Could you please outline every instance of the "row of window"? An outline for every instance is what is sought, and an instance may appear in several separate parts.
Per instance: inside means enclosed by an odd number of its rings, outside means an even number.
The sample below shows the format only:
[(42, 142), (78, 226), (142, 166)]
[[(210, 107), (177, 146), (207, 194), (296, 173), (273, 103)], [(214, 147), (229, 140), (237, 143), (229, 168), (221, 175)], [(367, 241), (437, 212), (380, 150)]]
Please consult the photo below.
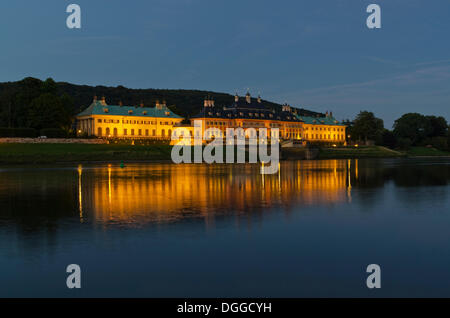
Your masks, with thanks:
[[(172, 133), (172, 130), (167, 130), (167, 136), (165, 130), (163, 129), (160, 136), (156, 136), (156, 130), (142, 129), (123, 129), (123, 136), (130, 136), (163, 137), (170, 137)], [(336, 140), (343, 141), (345, 136), (341, 135), (311, 134), (312, 139), (325, 140)], [(100, 126), (97, 131), (98, 136), (114, 137), (118, 137), (118, 129), (114, 128), (111, 132), (111, 128), (106, 128), (103, 135), (103, 130)], [(293, 133), (286, 133), (286, 138), (300, 139), (302, 134), (295, 132)], [(258, 132), (250, 130), (248, 135), (252, 138), (258, 136)], [(214, 135), (214, 133), (210, 131), (206, 133), (206, 138), (212, 138)], [(241, 137), (245, 136), (243, 131), (237, 131), (237, 136)], [(309, 138), (309, 134), (305, 134), (305, 139)], [(184, 136), (184, 132), (181, 132), (180, 136)], [(176, 137), (176, 132), (174, 134)], [(188, 133), (191, 135), (191, 132)]]
[(213, 125), (222, 126), (226, 126), (227, 124), (226, 122), (212, 121), (208, 121), (207, 120), (206, 125)]
[[(153, 125), (157, 125), (157, 121), (153, 121), (137, 120), (121, 120), (122, 124), (136, 124)], [(110, 119), (97, 119), (97, 122), (100, 123), (120, 123), (120, 120)], [(160, 121), (159, 124), (160, 125), (172, 125), (176, 124), (172, 121), (170, 122), (168, 121), (164, 122)]]
[[(332, 134), (334, 135), (327, 134), (329, 135), (323, 134), (325, 135), (319, 134), (311, 134), (311, 139), (328, 140), (338, 140), (343, 141), (344, 139), (344, 135), (339, 135)], [(308, 134), (305, 134), (305, 139), (308, 139)]]
[[(326, 128), (318, 127), (311, 127), (311, 130), (315, 130), (319, 131), (317, 130), (323, 131), (321, 130), (327, 131), (325, 130), (331, 131), (331, 128), (330, 127)], [(333, 128), (333, 131), (343, 132), (344, 130), (344, 128)], [(309, 130), (309, 127), (305, 127), (305, 130)]]
[[(263, 138), (268, 136), (266, 132), (261, 132), (253, 130), (248, 130), (250, 131), (246, 132), (242, 130), (238, 130), (236, 131), (235, 132), (235, 136), (240, 137), (242, 138), (246, 136), (252, 138), (259, 136)], [(212, 138), (215, 136), (217, 136), (224, 137), (224, 136), (220, 131), (215, 133), (211, 131), (206, 131), (205, 133), (205, 137), (208, 138)], [(273, 137), (275, 136), (274, 132), (272, 132), (271, 131), (270, 136)]]
[[(161, 135), (159, 136), (156, 135), (156, 129), (151, 130), (147, 129), (143, 130), (144, 129), (123, 129), (123, 136), (143, 136), (150, 137), (148, 136), (157, 137), (166, 137), (165, 130), (161, 130)], [(100, 136), (113, 137), (111, 136), (117, 137), (118, 135), (118, 129), (116, 128), (115, 127), (112, 131), (110, 128), (106, 128), (104, 133), (103, 135), (103, 130), (100, 126), (97, 130), (97, 135)], [(167, 137), (170, 137), (172, 133), (173, 132), (169, 129), (167, 132)]]
[[(241, 123), (243, 122), (239, 123), (239, 126), (244, 127), (265, 127), (265, 123), (261, 122), (250, 122), (252, 123), (247, 122)], [(218, 122), (208, 121), (206, 122), (207, 128), (210, 126), (216, 127), (215, 126), (220, 128), (220, 126), (227, 126), (230, 124), (226, 122)], [(285, 125), (286, 128), (294, 128), (292, 129), (288, 129), (290, 131), (295, 131), (293, 129), (299, 129), (300, 129), (300, 125), (294, 125)], [(270, 123), (270, 127), (273, 128), (279, 128), (283, 125), (281, 125), (277, 123)]]

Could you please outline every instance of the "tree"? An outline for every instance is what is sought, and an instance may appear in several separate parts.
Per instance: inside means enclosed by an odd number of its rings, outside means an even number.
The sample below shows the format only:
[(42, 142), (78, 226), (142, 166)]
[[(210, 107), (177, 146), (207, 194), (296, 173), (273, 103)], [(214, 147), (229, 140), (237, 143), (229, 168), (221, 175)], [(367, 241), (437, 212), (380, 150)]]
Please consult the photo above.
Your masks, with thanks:
[(42, 81), (41, 89), (42, 93), (57, 94), (57, 85), (55, 81), (51, 78), (47, 78), (43, 83)]
[(384, 129), (382, 135), (382, 145), (391, 148), (395, 148), (397, 145), (397, 139), (392, 131), (388, 130), (389, 129)]
[(427, 137), (443, 137), (447, 136), (448, 130), (448, 124), (445, 118), (441, 116), (438, 117), (434, 116), (426, 116), (426, 119), (429, 124)]
[(65, 108), (62, 100), (60, 97), (53, 95), (49, 93), (46, 93), (41, 95), (32, 101), (29, 108), (28, 117), (28, 126), (36, 129), (49, 128), (60, 128), (67, 127), (71, 122), (71, 117)]
[(446, 121), (443, 117), (427, 116), (417, 113), (407, 113), (395, 121), (394, 126), (394, 133), (397, 138), (407, 138), (411, 140), (412, 145), (418, 145), (426, 142), (435, 137), (446, 137), (448, 132), (448, 125)]
[(369, 139), (375, 141), (378, 143), (380, 143), (382, 139), (382, 135), (384, 130), (384, 124), (382, 119), (375, 117), (373, 113), (366, 111), (361, 111), (357, 116), (353, 123), (352, 132), (352, 140), (364, 140), (366, 143)]

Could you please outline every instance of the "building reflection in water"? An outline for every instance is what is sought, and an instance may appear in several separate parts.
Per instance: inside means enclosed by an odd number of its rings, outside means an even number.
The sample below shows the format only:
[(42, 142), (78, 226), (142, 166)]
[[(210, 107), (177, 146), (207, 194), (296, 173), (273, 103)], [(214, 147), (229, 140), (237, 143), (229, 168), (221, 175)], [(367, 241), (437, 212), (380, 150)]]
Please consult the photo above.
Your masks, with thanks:
[(267, 213), (274, 209), (280, 209), (287, 213), (302, 206), (351, 202), (351, 179), (357, 178), (358, 162), (349, 160), (328, 160), (324, 161), (302, 161), (282, 162), (278, 173), (273, 175), (260, 175), (261, 166), (248, 164), (236, 165), (180, 165), (168, 164), (128, 165), (125, 169), (110, 165), (103, 167), (78, 167), (80, 221), (82, 222), (88, 217), (97, 222), (106, 224), (111, 223), (138, 225), (150, 222), (171, 222), (191, 218), (203, 218), (207, 225), (212, 225), (216, 217), (233, 214), (238, 216)]
[(83, 222), (83, 205), (82, 186), (82, 165), (79, 165), (77, 171), (78, 169), (78, 196), (79, 210), (80, 222)]

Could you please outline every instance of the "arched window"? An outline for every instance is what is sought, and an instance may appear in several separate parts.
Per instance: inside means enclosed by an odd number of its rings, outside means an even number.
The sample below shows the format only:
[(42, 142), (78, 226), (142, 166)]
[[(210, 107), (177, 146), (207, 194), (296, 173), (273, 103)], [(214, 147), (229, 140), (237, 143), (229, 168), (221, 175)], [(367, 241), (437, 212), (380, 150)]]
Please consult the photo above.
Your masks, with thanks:
[(106, 128), (106, 136), (109, 137), (110, 135), (110, 128), (108, 128), (110, 127)]
[(161, 136), (164, 137), (165, 137), (165, 130), (163, 129), (161, 133)]
[(98, 129), (98, 136), (102, 136), (102, 129), (100, 126)]
[(114, 130), (114, 136), (117, 137), (118, 133), (118, 132), (117, 128), (114, 128), (113, 132)]
[(168, 137), (171, 137), (172, 133), (172, 132), (169, 128), (168, 133)]

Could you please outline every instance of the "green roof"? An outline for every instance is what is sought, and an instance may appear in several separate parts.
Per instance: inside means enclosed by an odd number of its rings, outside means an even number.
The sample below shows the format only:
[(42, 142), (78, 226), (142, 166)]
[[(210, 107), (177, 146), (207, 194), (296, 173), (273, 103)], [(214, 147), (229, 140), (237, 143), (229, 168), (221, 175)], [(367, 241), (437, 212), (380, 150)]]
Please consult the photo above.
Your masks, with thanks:
[(295, 114), (296, 117), (300, 120), (306, 124), (310, 124), (314, 125), (314, 124), (318, 125), (319, 124), (326, 125), (345, 126), (344, 124), (340, 123), (333, 117), (332, 116), (318, 117), (302, 116)]
[(124, 116), (151, 117), (174, 118), (182, 118), (182, 117), (174, 113), (168, 108), (164, 106), (160, 108), (152, 107), (145, 107), (110, 105), (106, 105), (99, 101), (95, 101), (87, 108), (83, 111), (77, 115), (77, 117), (93, 115), (101, 115)]

